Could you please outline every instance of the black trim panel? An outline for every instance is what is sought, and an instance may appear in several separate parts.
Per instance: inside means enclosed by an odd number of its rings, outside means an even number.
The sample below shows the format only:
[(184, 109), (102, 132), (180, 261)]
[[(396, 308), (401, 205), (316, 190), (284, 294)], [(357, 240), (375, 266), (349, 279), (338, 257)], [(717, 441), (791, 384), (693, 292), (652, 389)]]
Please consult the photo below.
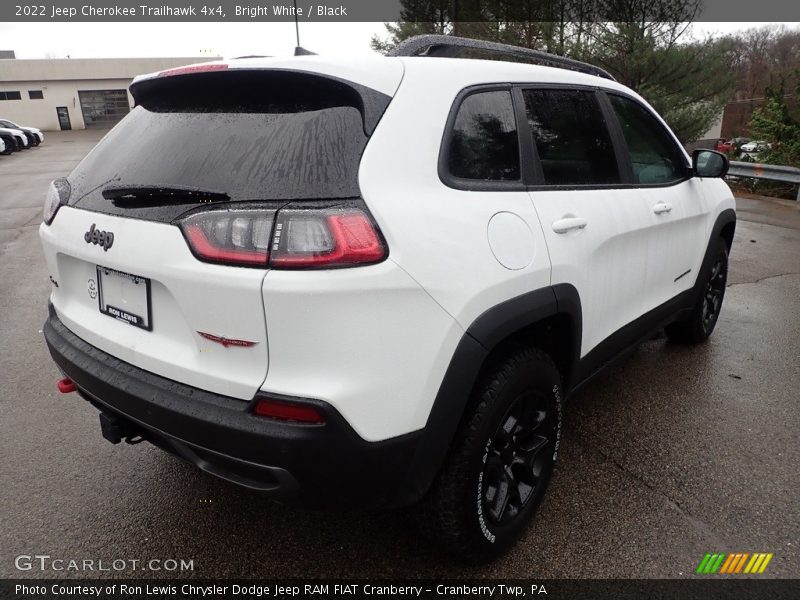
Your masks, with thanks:
[(476, 340), (485, 348), (490, 350), (507, 337), (525, 327), (558, 312), (558, 306), (554, 289), (549, 287), (530, 292), (505, 301), (482, 313), (469, 327), (467, 333)]
[(575, 384), (570, 392), (577, 390), (598, 374), (634, 349), (649, 336), (660, 328), (680, 317), (684, 311), (691, 309), (694, 292), (690, 289), (659, 306), (615, 332), (595, 347), (580, 360), (577, 366), (574, 379)]
[(51, 306), (43, 331), (51, 356), (63, 373), (74, 382), (81, 394), (107, 415), (122, 420), (122, 426), (161, 447), (181, 456), (208, 472), (238, 484), (307, 504), (358, 507), (391, 506), (410, 495), (400, 488), (401, 478), (416, 451), (421, 431), (378, 442), (367, 442), (360, 437), (331, 405), (318, 400), (297, 399), (293, 401), (313, 404), (325, 417), (325, 425), (306, 425), (278, 421), (252, 415), (252, 405), (259, 396), (249, 402), (212, 393), (158, 376), (124, 362), (88, 344), (66, 328)]

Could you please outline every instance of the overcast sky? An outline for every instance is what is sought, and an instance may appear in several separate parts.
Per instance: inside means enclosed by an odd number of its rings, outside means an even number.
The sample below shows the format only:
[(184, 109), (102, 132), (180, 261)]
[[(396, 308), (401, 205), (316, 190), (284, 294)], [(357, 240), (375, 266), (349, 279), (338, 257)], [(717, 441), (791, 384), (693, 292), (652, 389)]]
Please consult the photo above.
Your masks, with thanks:
[[(273, 55), (291, 55), (295, 44), (294, 23), (256, 22), (241, 23), (217, 22), (213, 23), (0, 23), (0, 50), (15, 50), (17, 58), (114, 57), (166, 57), (223, 56), (227, 58), (250, 54)], [(383, 23), (300, 23), (301, 45), (321, 54), (354, 55), (370, 53), (369, 42), (373, 34), (385, 35)], [(753, 26), (761, 26), (769, 23), (723, 23), (705, 22), (693, 24), (694, 35), (701, 36), (707, 33), (729, 33)], [(786, 23), (793, 28), (799, 23)]]

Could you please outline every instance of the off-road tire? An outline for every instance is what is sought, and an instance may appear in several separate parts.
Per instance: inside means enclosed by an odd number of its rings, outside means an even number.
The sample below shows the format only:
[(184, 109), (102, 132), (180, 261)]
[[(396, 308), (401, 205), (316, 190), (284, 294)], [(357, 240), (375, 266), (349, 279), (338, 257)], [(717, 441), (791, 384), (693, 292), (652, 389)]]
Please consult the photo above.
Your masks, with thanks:
[[(562, 412), (562, 387), (560, 374), (551, 358), (538, 349), (524, 348), (512, 351), (492, 364), (476, 385), (469, 405), (442, 469), (431, 489), (419, 508), (423, 532), (457, 557), (470, 562), (490, 560), (500, 555), (521, 536), (539, 506), (551, 476), (560, 444)], [(508, 435), (505, 430), (514, 418), (514, 411), (519, 411), (519, 418), (511, 431), (518, 431), (519, 435)], [(507, 515), (498, 509), (506, 497), (506, 510), (513, 508), (512, 501), (520, 505)], [(546, 437), (546, 445), (535, 450), (528, 449), (542, 443), (539, 437)], [(506, 495), (502, 494), (503, 476), (506, 480)], [(514, 475), (518, 480), (516, 489), (513, 482)]]
[(669, 339), (676, 342), (688, 344), (696, 344), (706, 341), (713, 332), (717, 323), (724, 298), (727, 279), (728, 265), (728, 247), (724, 239), (720, 238), (709, 271), (703, 275), (702, 289), (701, 294), (692, 310), (691, 315), (687, 318), (673, 323), (665, 327), (665, 332)]

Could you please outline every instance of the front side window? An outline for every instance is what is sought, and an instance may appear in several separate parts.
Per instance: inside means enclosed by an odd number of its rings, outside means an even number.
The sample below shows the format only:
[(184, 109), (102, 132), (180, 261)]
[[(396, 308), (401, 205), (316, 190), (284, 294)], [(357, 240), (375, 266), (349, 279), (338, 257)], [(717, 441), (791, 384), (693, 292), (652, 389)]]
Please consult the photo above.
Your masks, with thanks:
[(603, 185), (620, 183), (620, 176), (614, 150), (603, 114), (595, 93), (590, 91), (549, 89), (536, 90), (523, 90), (527, 118), (542, 168), (545, 185)]
[(615, 94), (609, 94), (609, 99), (618, 119), (629, 150), (635, 182), (642, 184), (664, 184), (684, 179), (686, 169), (684, 156), (668, 133), (652, 114), (637, 102)]
[(450, 175), (463, 179), (491, 181), (516, 181), (520, 179), (520, 165), (518, 138), (510, 90), (498, 90), (475, 93), (467, 97), (460, 105), (453, 127), (448, 150), (448, 168)]

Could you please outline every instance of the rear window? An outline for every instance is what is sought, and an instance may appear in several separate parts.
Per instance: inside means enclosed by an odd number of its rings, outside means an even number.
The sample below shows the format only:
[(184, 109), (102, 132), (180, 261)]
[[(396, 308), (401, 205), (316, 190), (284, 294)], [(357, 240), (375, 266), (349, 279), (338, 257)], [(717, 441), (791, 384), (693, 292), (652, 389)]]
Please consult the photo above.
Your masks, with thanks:
[(490, 181), (515, 181), (520, 179), (518, 139), (514, 111), (510, 92), (505, 90), (474, 93), (463, 100), (458, 110), (450, 137), (447, 158), (447, 164), (450, 175), (460, 179)]
[[(137, 105), (95, 148), (69, 176), (72, 189), (70, 203), (88, 210), (163, 220), (170, 219), (196, 204), (200, 196), (158, 194), (157, 190), (200, 190), (231, 201), (258, 200), (336, 199), (360, 196), (357, 180), (359, 162), (371, 131), (390, 99), (373, 90), (324, 77), (293, 72), (233, 71), (185, 75), (150, 80), (131, 86)], [(116, 188), (145, 188), (151, 192), (120, 203), (101, 192)]]

